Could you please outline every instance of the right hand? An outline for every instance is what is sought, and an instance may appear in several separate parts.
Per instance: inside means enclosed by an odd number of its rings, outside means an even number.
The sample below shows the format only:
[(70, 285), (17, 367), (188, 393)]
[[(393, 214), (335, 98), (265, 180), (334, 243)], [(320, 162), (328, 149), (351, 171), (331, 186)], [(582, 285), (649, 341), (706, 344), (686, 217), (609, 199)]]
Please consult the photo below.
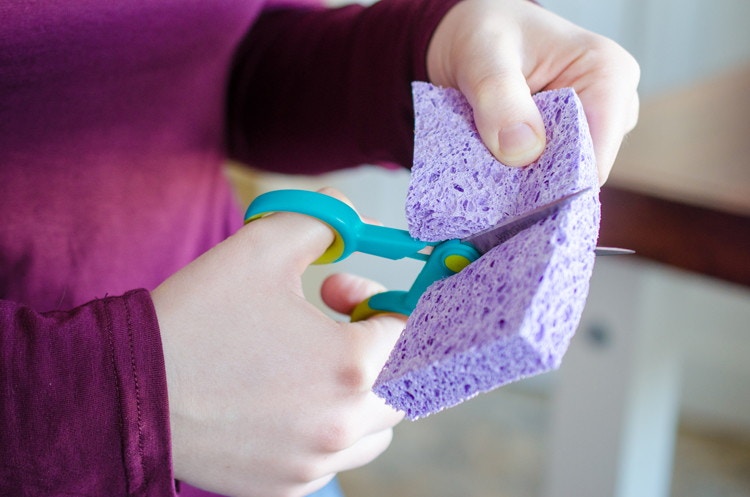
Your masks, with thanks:
[[(162, 334), (168, 384), (174, 473), (177, 479), (210, 491), (235, 496), (303, 496), (325, 485), (336, 473), (368, 463), (384, 451), (391, 441), (392, 427), (404, 417), (370, 392), (373, 384), (405, 324), (402, 316), (382, 315), (356, 323), (340, 323), (329, 318), (303, 298), (300, 275), (334, 240), (329, 227), (307, 216), (280, 212), (253, 222), (165, 281), (152, 294)], [(383, 289), (376, 284), (353, 276), (340, 275), (329, 278), (321, 288), (324, 302), (338, 312), (348, 314), (356, 304)]]

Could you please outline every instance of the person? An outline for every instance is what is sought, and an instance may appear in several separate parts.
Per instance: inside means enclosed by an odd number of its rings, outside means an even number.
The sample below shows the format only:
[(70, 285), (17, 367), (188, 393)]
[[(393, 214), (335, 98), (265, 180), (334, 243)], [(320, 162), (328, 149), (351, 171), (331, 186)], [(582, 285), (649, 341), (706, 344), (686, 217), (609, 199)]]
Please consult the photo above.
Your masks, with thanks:
[[(383, 315), (355, 324), (330, 320), (303, 298), (299, 275), (333, 240), (329, 228), (305, 216), (279, 213), (241, 227), (241, 216), (221, 168), (227, 158), (274, 171), (309, 174), (366, 163), (410, 165), (413, 142), (410, 81), (423, 80), (460, 89), (472, 104), (482, 140), (500, 160), (517, 167), (533, 161), (544, 149), (544, 128), (530, 95), (541, 90), (567, 86), (577, 89), (590, 124), (601, 180), (605, 181), (624, 136), (636, 124), (638, 67), (630, 55), (613, 42), (578, 27), (527, 0), (383, 0), (370, 6), (327, 7), (307, 0), (149, 0), (5, 2), (0, 8), (0, 206), (3, 220), (0, 239), (0, 495), (162, 496), (173, 495), (294, 496), (337, 491), (328, 484), (338, 472), (366, 464), (385, 450), (401, 417), (369, 391), (403, 325), (403, 316)], [(329, 277), (320, 290), (327, 305), (343, 314), (381, 287), (351, 274)]]

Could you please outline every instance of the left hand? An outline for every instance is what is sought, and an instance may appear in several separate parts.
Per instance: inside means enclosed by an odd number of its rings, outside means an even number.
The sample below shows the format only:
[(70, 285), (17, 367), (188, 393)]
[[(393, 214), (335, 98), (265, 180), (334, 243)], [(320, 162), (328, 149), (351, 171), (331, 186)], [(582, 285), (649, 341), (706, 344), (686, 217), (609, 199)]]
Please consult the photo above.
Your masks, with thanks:
[(527, 0), (462, 0), (448, 12), (437, 28), (428, 49), (427, 60), (428, 74), (433, 84), (458, 88), (472, 105), (478, 131), (488, 149), (503, 163), (512, 166), (524, 166), (537, 159), (545, 147), (544, 123), (531, 95), (540, 91), (568, 87), (575, 89), (583, 105), (590, 127), (601, 184), (606, 181), (624, 136), (636, 125), (639, 105), (637, 90), (640, 72), (637, 62), (631, 55), (613, 41), (579, 27)]

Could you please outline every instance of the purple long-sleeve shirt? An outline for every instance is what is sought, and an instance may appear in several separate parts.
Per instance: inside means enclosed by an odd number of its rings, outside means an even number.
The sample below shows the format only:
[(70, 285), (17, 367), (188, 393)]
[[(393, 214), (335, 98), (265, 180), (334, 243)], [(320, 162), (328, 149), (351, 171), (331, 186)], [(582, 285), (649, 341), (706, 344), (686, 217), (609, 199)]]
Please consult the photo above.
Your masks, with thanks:
[(294, 2), (254, 0), (38, 0), (10, 0), (0, 4), (0, 387), (0, 496), (165, 496), (173, 494), (166, 380), (157, 320), (148, 291), (237, 228), (241, 219), (221, 167), (228, 156), (276, 171), (315, 172), (370, 162), (410, 163), (412, 142), (410, 80), (426, 79), (425, 54), (430, 35), (446, 10), (458, 0), (385, 0), (374, 6), (330, 10)]

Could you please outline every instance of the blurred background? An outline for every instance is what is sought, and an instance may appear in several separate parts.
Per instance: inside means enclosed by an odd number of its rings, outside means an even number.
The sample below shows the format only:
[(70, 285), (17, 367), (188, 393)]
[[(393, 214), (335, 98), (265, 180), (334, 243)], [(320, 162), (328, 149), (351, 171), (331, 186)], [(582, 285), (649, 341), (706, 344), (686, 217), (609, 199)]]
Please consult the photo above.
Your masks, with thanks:
[[(750, 2), (745, 0), (545, 0), (545, 7), (587, 28), (617, 40), (639, 60), (642, 71), (640, 124), (626, 142), (607, 186), (603, 189), (602, 243), (636, 248), (638, 256), (597, 260), (585, 315), (560, 370), (510, 385), (423, 420), (400, 424), (391, 448), (374, 464), (341, 475), (341, 484), (349, 497), (399, 496), (428, 497), (583, 497), (750, 496), (750, 28)], [(403, 210), (409, 176), (407, 171), (385, 171), (369, 165), (351, 171), (315, 177), (289, 177), (229, 168), (243, 203), (264, 191), (288, 187), (312, 189), (331, 184), (349, 195), (361, 212), (394, 227), (406, 228)], [(394, 263), (356, 255), (333, 267), (312, 267), (306, 276), (308, 298), (319, 303), (316, 290), (326, 273), (348, 271), (376, 279), (392, 288), (408, 288), (421, 265), (410, 261)]]

